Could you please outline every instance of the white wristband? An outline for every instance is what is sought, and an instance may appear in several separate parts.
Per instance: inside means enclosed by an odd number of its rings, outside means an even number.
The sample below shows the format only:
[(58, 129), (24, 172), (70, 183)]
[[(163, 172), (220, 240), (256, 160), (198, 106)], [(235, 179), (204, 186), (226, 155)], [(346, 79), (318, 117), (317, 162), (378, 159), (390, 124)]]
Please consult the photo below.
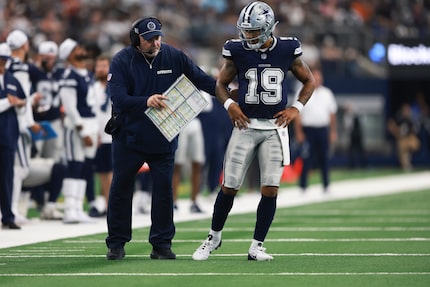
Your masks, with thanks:
[(231, 104), (235, 103), (235, 101), (233, 99), (229, 98), (223, 103), (225, 104), (223, 104), (225, 109), (228, 111), (228, 109)]
[(297, 109), (298, 109), (299, 113), (301, 112), (304, 106), (301, 102), (297, 101), (291, 106), (294, 107)]

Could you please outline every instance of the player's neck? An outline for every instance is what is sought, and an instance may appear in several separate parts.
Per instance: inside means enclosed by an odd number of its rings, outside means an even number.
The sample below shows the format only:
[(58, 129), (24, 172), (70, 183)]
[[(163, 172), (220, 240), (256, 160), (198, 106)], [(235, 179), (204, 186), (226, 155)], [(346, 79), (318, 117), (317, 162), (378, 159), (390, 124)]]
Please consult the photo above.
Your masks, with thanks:
[(274, 41), (273, 37), (271, 36), (259, 49), (260, 51), (264, 51), (271, 47)]

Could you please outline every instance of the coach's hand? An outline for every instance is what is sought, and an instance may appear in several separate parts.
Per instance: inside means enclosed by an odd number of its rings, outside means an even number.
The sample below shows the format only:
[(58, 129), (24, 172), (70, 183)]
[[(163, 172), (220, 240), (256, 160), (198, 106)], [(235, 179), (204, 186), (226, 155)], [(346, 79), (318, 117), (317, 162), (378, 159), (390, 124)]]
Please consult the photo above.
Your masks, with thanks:
[(164, 95), (159, 94), (155, 94), (151, 96), (150, 96), (147, 101), (147, 105), (148, 107), (152, 107), (158, 109), (162, 109), (167, 107), (165, 101), (168, 100), (168, 97)]

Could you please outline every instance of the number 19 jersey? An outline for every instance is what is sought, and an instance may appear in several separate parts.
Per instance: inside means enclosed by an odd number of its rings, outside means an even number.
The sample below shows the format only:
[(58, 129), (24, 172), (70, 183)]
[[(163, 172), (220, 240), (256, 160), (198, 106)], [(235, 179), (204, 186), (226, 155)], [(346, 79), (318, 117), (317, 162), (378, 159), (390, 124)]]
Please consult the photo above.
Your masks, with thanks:
[(287, 83), (286, 79), (288, 71), (297, 57), (301, 56), (302, 52), (301, 45), (297, 38), (291, 37), (274, 37), (271, 47), (263, 50), (248, 50), (244, 48), (240, 40), (229, 40), (223, 46), (222, 56), (233, 61), (237, 71), (237, 78), (239, 86), (238, 97), (238, 103), (244, 113), (250, 118), (257, 118), (272, 119), (275, 114), (285, 108), (287, 104)]

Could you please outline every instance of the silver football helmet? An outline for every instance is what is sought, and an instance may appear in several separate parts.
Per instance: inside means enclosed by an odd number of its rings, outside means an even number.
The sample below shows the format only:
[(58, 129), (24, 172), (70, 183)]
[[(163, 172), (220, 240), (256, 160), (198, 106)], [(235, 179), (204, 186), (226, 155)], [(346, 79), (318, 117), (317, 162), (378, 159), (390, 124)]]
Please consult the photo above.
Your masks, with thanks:
[[(275, 26), (274, 13), (271, 7), (265, 3), (260, 1), (256, 1), (249, 4), (243, 8), (238, 19), (237, 23), (237, 27), (239, 30), (239, 36), (245, 49), (253, 50), (258, 49), (268, 40), (272, 33)], [(259, 31), (260, 34), (251, 38), (247, 38), (246, 33), (251, 31)]]

